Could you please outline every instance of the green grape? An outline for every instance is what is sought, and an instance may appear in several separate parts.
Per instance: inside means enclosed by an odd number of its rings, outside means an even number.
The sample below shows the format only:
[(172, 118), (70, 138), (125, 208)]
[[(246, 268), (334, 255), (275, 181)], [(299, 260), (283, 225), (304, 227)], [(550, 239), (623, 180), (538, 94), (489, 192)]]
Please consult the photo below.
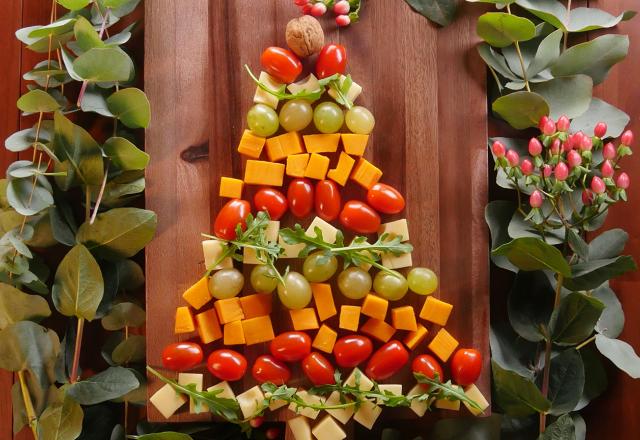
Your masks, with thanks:
[(420, 295), (430, 295), (437, 289), (438, 283), (438, 279), (435, 273), (431, 269), (420, 267), (416, 267), (411, 270), (408, 275), (408, 285), (410, 290)]
[(236, 269), (232, 268), (230, 269), (223, 269), (214, 273), (209, 280), (209, 290), (212, 296), (217, 299), (225, 299), (234, 297), (238, 295), (242, 289), (244, 284), (244, 277), (242, 273)]
[(317, 105), (314, 111), (313, 118), (316, 128), (322, 133), (335, 133), (342, 127), (344, 120), (344, 114), (341, 108), (336, 104), (332, 102), (324, 102)]
[(350, 267), (340, 273), (337, 280), (339, 289), (344, 296), (351, 299), (362, 299), (371, 291), (372, 281), (370, 274), (359, 267)]
[(373, 283), (374, 291), (380, 296), (390, 301), (400, 300), (405, 296), (408, 290), (408, 283), (405, 277), (398, 273), (396, 275), (381, 271), (376, 274)]
[(283, 305), (290, 309), (300, 309), (306, 307), (310, 302), (312, 297), (312, 293), (310, 285), (306, 278), (301, 274), (297, 272), (289, 272), (284, 278), (284, 284), (278, 284), (277, 289), (280, 300)]
[(326, 255), (323, 251), (319, 251), (308, 256), (305, 260), (303, 266), (303, 273), (309, 282), (323, 282), (331, 278), (337, 270), (338, 262), (336, 257), (332, 255)]
[(256, 292), (263, 293), (271, 293), (276, 289), (278, 282), (275, 271), (272, 268), (265, 265), (256, 265), (252, 270), (250, 276), (250, 281), (251, 285)]
[(373, 130), (375, 123), (375, 119), (372, 113), (367, 108), (360, 106), (355, 106), (347, 111), (345, 119), (347, 127), (354, 133), (361, 134), (369, 134)]
[(313, 118), (313, 109), (308, 101), (300, 99), (292, 100), (285, 103), (280, 110), (279, 119), (280, 124), (287, 132), (300, 131), (307, 127), (311, 122)]
[(247, 122), (250, 130), (257, 136), (266, 137), (273, 135), (278, 130), (279, 126), (278, 116), (272, 108), (263, 104), (256, 104), (247, 112)]

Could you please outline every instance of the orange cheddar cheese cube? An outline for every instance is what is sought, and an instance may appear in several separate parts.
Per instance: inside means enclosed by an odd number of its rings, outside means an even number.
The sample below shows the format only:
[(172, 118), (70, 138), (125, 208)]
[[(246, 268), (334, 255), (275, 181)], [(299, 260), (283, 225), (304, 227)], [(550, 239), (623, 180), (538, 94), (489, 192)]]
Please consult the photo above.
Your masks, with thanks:
[(453, 307), (451, 304), (444, 302), (433, 297), (427, 297), (420, 313), (420, 318), (430, 322), (432, 322), (441, 326), (445, 326), (447, 322)]
[(243, 329), (242, 321), (234, 321), (224, 325), (224, 336), (223, 341), (224, 345), (240, 345), (245, 344), (245, 339)]
[(341, 152), (337, 163), (336, 168), (329, 170), (326, 177), (330, 179), (344, 187), (351, 173), (353, 167), (355, 163), (355, 159), (351, 158), (348, 154)]
[(347, 154), (358, 156), (362, 156), (364, 154), (368, 141), (369, 135), (348, 133), (341, 134), (342, 142), (344, 150)]
[(361, 157), (355, 166), (351, 174), (351, 179), (367, 190), (371, 188), (375, 184), (379, 181), (382, 175), (382, 171), (365, 159)]
[(209, 309), (196, 315), (196, 320), (198, 324), (198, 333), (203, 344), (207, 344), (222, 338), (222, 331), (215, 309)]
[(440, 329), (428, 346), (429, 349), (444, 362), (446, 362), (457, 347), (459, 343), (453, 336), (444, 329)]
[(218, 315), (219, 320), (221, 324), (226, 324), (230, 322), (237, 321), (245, 318), (244, 315), (239, 298), (235, 297), (230, 298), (218, 300), (214, 303), (214, 307)]
[(369, 317), (384, 321), (387, 312), (388, 306), (388, 301), (385, 299), (380, 297), (373, 294), (368, 294), (365, 298), (362, 305), (361, 313)]
[(195, 326), (193, 316), (191, 311), (188, 306), (181, 306), (176, 309), (175, 320), (175, 325), (174, 330), (175, 334), (188, 333), (195, 331)]
[(292, 177), (296, 177), (300, 178), (304, 177), (304, 173), (306, 169), (310, 156), (307, 152), (302, 154), (296, 154), (287, 156), (286, 163), (286, 175)]
[(221, 177), (220, 183), (219, 194), (220, 197), (233, 198), (241, 198), (244, 183), (242, 180), (233, 178), (225, 177)]
[(252, 160), (247, 160), (244, 177), (244, 182), (247, 184), (274, 186), (282, 186), (284, 177), (285, 165), (281, 163), (276, 163), (264, 161)]
[(319, 327), (314, 308), (303, 308), (301, 309), (293, 309), (289, 311), (293, 326), (294, 330), (298, 331), (307, 330), (317, 329)]
[(297, 132), (289, 132), (284, 134), (266, 139), (266, 150), (268, 159), (273, 162), (276, 162), (284, 159), (291, 155), (304, 153), (303, 145), (300, 136)]
[(337, 151), (340, 139), (340, 133), (335, 133), (333, 134), (315, 134), (303, 136), (307, 153), (331, 153)]
[(329, 167), (330, 159), (326, 156), (319, 154), (313, 153), (310, 157), (309, 161), (305, 170), (304, 177), (320, 180), (324, 180), (326, 176)]
[(209, 302), (212, 298), (209, 292), (208, 285), (209, 278), (206, 275), (193, 285), (186, 290), (182, 295), (183, 299), (190, 305), (197, 310)]
[(343, 305), (340, 310), (339, 323), (339, 328), (352, 331), (357, 331), (359, 326), (359, 322), (361, 311), (361, 307), (357, 306)]
[(417, 329), (408, 333), (405, 338), (403, 342), (409, 349), (414, 350), (426, 337), (429, 331), (421, 324), (417, 322)]
[(251, 345), (266, 342), (275, 338), (271, 320), (269, 315), (243, 320), (242, 325), (246, 345)]
[(266, 138), (254, 135), (249, 129), (245, 129), (239, 143), (237, 150), (239, 153), (252, 158), (257, 159), (260, 157), (263, 148), (265, 144)]
[(360, 328), (360, 332), (361, 332), (370, 336), (384, 343), (388, 342), (396, 331), (393, 326), (390, 325), (384, 321), (373, 318), (371, 318)]
[(416, 319), (414, 310), (412, 306), (403, 306), (403, 307), (392, 308), (391, 314), (393, 327), (397, 330), (401, 330), (416, 331), (417, 327)]
[(324, 321), (336, 315), (337, 313), (334, 301), (331, 287), (329, 284), (321, 283), (310, 283), (319, 320)]
[(244, 296), (239, 298), (241, 307), (244, 315), (244, 319), (248, 319), (268, 315), (272, 312), (272, 299), (273, 295), (269, 293), (263, 294), (255, 294)]
[(337, 333), (327, 325), (323, 324), (320, 328), (316, 336), (313, 341), (312, 346), (317, 349), (324, 352), (328, 353), (332, 353), (337, 337)]

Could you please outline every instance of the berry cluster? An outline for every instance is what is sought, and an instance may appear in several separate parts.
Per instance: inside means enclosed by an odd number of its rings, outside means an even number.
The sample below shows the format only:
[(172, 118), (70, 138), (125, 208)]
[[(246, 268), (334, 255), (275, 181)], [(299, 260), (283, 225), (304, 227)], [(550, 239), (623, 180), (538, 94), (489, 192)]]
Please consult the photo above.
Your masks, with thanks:
[[(623, 157), (633, 154), (630, 147), (634, 139), (632, 131), (628, 130), (623, 133), (617, 148), (607, 134), (607, 126), (603, 121), (595, 124), (593, 136), (589, 136), (581, 131), (572, 133), (569, 117), (561, 116), (556, 122), (544, 115), (538, 125), (541, 135), (530, 139), (528, 145), (528, 157), (521, 158), (515, 148), (507, 149), (502, 141), (496, 140), (491, 146), (497, 169), (501, 169), (518, 192), (521, 198), (522, 193), (529, 194), (530, 212), (525, 212), (520, 204), (519, 208), (526, 219), (540, 226), (558, 227), (565, 226), (584, 227), (587, 223), (607, 210), (608, 206), (620, 200), (626, 201), (626, 192), (630, 183), (629, 176), (620, 170), (620, 161)], [(562, 197), (580, 190), (582, 206), (575, 202), (574, 197)]]
[(341, 27), (347, 26), (353, 22), (358, 21), (361, 0), (294, 0), (294, 3), (299, 6), (303, 14), (308, 14), (318, 18), (323, 15), (331, 8), (336, 16), (335, 20), (337, 25)]

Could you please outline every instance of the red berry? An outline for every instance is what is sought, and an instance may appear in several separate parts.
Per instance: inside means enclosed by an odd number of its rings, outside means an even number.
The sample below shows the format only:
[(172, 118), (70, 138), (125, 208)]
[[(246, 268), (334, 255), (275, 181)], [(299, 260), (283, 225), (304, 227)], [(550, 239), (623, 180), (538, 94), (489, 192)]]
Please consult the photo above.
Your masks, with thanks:
[(617, 177), (616, 181), (616, 185), (617, 187), (622, 189), (626, 189), (629, 187), (630, 183), (630, 179), (627, 173), (623, 172)]
[(567, 155), (567, 161), (570, 167), (573, 168), (579, 166), (582, 162), (582, 158), (578, 152), (574, 150), (571, 150)]
[(544, 164), (542, 172), (543, 172), (543, 176), (546, 178), (551, 176), (553, 170), (551, 166), (547, 164)]
[[(253, 428), (258, 428), (262, 425), (264, 421), (264, 417), (262, 416), (257, 416), (255, 417), (249, 421), (250, 426)], [(298, 1), (300, 0), (296, 0)]]
[(542, 133), (548, 136), (549, 136), (553, 135), (556, 131), (556, 125), (553, 120), (549, 119), (547, 119), (547, 120), (542, 128)]
[(591, 137), (584, 135), (581, 140), (580, 145), (580, 149), (584, 151), (588, 151), (592, 150), (593, 146), (593, 142)]
[(593, 193), (589, 190), (587, 189), (583, 191), (581, 196), (583, 204), (588, 206), (592, 204), (593, 202)]
[(603, 148), (603, 157), (610, 160), (615, 158), (617, 154), (616, 148), (615, 148), (614, 144), (610, 142), (606, 144), (605, 144)]
[(531, 138), (529, 142), (528, 149), (530, 155), (535, 157), (542, 153), (542, 145), (537, 138)]
[(301, 7), (301, 11), (302, 13), (307, 15), (311, 14), (312, 5), (308, 3)]
[(275, 427), (270, 427), (272, 428), (267, 429), (265, 433), (265, 437), (269, 440), (275, 440), (279, 438), (280, 436), (280, 429)]
[(312, 7), (310, 13), (315, 17), (319, 17), (325, 14), (327, 10), (326, 4), (322, 3), (315, 3)]
[(606, 188), (606, 186), (604, 182), (600, 177), (596, 176), (594, 176), (591, 181), (590, 187), (593, 192), (597, 194), (601, 194), (605, 192)]
[(307, 4), (310, 1), (308, 0), (294, 0), (294, 3), (299, 6), (303, 6)]
[(495, 141), (492, 146), (492, 150), (493, 154), (497, 157), (504, 157), (506, 150), (505, 146), (499, 141)]
[(602, 138), (606, 135), (607, 129), (608, 128), (606, 123), (602, 122), (599, 122), (595, 125), (594, 130), (594, 135), (598, 137), (598, 138)]
[(544, 126), (549, 119), (549, 117), (545, 115), (540, 118), (538, 126), (539, 130), (542, 131)]
[(554, 174), (557, 180), (559, 181), (563, 181), (567, 179), (569, 172), (569, 170), (567, 166), (564, 162), (559, 162), (556, 166), (554, 170)]
[(553, 140), (551, 146), (550, 145), (550, 150), (553, 155), (557, 155), (560, 153), (561, 147), (562, 146), (561, 143), (560, 139), (557, 138)]
[(533, 170), (533, 166), (532, 162), (528, 159), (524, 159), (521, 164), (521, 169), (523, 174), (528, 176), (532, 174)]
[(535, 190), (530, 196), (529, 202), (532, 208), (539, 208), (542, 206), (543, 200), (543, 196), (539, 190)]
[(335, 20), (337, 25), (341, 27), (343, 27), (348, 26), (351, 22), (351, 20), (349, 16), (347, 15), (338, 15)]
[(557, 124), (557, 130), (561, 132), (568, 132), (570, 128), (570, 121), (568, 117), (564, 115), (558, 119)]
[(350, 9), (350, 5), (348, 1), (346, 0), (342, 0), (337, 2), (336, 2), (333, 8), (334, 13), (338, 15), (344, 15), (349, 13)]
[(506, 158), (510, 166), (513, 167), (517, 166), (519, 163), (519, 157), (518, 153), (514, 150), (508, 150), (505, 155)]
[(614, 174), (614, 169), (610, 161), (609, 160), (605, 160), (602, 165), (601, 169), (601, 173), (603, 177), (608, 178), (612, 177)]
[(634, 139), (634, 135), (632, 131), (631, 130), (627, 130), (622, 134), (621, 139), (621, 144), (625, 146), (631, 146), (633, 143)]

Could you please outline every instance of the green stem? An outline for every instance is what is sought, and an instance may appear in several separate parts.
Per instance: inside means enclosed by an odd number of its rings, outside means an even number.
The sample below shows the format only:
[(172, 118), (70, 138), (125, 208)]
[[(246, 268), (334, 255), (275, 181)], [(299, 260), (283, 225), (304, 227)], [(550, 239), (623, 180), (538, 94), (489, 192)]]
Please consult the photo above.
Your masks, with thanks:
[(594, 335), (589, 338), (581, 343), (577, 346), (576, 345), (576, 350), (579, 350), (583, 348), (587, 345), (595, 340), (597, 335)]
[[(515, 41), (514, 44), (519, 60), (522, 72), (522, 77), (524, 81), (525, 85), (526, 88), (528, 92), (532, 92), (531, 91), (529, 83), (527, 76), (524, 60), (518, 41)], [(513, 15), (511, 13), (510, 6), (511, 5), (507, 4), (507, 10), (509, 15)]]
[[(572, 4), (572, 0), (568, 0), (567, 3), (566, 25), (567, 28), (569, 25), (570, 17), (570, 13)], [(568, 39), (569, 33), (567, 30), (563, 31), (563, 51), (567, 51), (566, 50), (568, 46)]]
[(38, 439), (37, 426), (37, 419), (29, 391), (26, 382), (24, 375), (24, 371), (20, 370), (17, 374), (18, 375), (21, 392), (23, 399), (29, 427), (33, 433), (34, 439)]

